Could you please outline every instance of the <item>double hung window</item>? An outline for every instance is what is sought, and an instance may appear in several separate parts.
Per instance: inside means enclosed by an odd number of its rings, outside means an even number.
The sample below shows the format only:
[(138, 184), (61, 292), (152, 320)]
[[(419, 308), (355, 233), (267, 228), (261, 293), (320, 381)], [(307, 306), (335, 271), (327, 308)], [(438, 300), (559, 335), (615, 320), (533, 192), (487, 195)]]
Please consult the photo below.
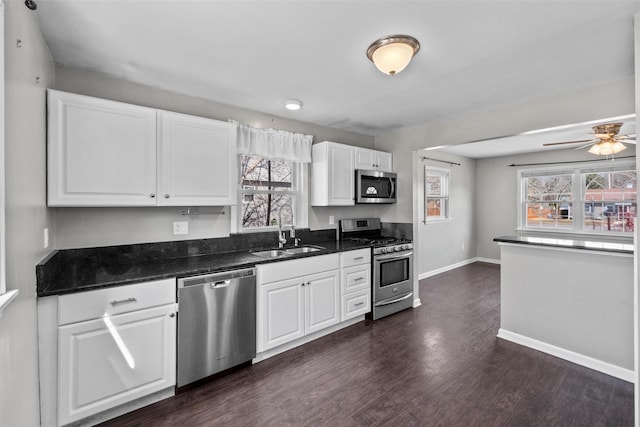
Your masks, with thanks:
[(425, 168), (425, 180), (424, 184), (425, 192), (425, 222), (431, 221), (444, 220), (449, 219), (449, 170), (427, 166)]
[(634, 165), (629, 163), (611, 166), (519, 171), (520, 187), (520, 228), (529, 230), (552, 231), (564, 231), (618, 235), (628, 235), (634, 231), (637, 214), (637, 177)]
[(240, 155), (240, 162), (240, 219), (239, 223), (242, 230), (276, 228), (280, 226), (292, 226), (295, 222), (296, 203), (299, 191), (295, 162), (280, 160), (272, 160), (261, 157), (246, 155)]

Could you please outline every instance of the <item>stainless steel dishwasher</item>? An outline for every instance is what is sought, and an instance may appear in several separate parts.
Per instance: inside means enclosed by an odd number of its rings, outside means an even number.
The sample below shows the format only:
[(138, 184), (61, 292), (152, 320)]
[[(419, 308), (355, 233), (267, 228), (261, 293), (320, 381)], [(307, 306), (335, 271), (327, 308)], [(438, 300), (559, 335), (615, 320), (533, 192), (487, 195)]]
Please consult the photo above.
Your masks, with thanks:
[(251, 268), (178, 279), (178, 318), (177, 385), (179, 387), (250, 360), (256, 356), (256, 290), (255, 269)]

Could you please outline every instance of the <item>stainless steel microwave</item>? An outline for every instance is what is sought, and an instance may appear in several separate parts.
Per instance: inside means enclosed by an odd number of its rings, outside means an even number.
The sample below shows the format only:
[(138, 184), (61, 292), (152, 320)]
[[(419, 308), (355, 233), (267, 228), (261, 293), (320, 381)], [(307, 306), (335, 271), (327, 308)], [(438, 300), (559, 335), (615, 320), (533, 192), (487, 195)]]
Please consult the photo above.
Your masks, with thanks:
[(396, 203), (396, 186), (397, 176), (395, 173), (369, 170), (356, 170), (356, 186), (355, 191), (356, 203)]

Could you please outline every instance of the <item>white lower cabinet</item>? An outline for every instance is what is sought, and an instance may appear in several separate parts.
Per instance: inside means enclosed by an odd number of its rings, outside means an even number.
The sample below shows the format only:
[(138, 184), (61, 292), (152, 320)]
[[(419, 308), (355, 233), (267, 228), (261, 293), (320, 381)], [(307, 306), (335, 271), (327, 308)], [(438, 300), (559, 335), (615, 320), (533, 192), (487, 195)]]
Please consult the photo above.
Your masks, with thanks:
[(152, 395), (172, 392), (176, 382), (176, 279), (172, 278), (149, 282), (43, 298), (38, 303), (41, 411), (42, 425), (92, 424), (109, 418), (124, 407), (132, 410), (143, 405), (137, 402), (153, 399)]
[(94, 414), (168, 387), (175, 385), (175, 335), (176, 331), (175, 306), (172, 304), (68, 325), (59, 327), (59, 374), (58, 389), (59, 421), (62, 425), (85, 418)]
[(371, 310), (371, 250), (367, 248), (345, 252), (341, 253), (341, 298), (342, 304), (341, 317), (341, 321), (343, 321), (357, 317), (370, 312)]
[(263, 352), (339, 323), (341, 318), (340, 307), (339, 259), (337, 254), (331, 254), (257, 266), (258, 285), (257, 304), (258, 316), (257, 335), (258, 352)]
[(260, 285), (259, 289), (260, 309), (261, 313), (258, 319), (261, 336), (257, 351), (263, 351), (299, 338), (305, 335), (304, 300), (304, 291), (302, 284), (304, 279), (301, 277), (292, 279)]

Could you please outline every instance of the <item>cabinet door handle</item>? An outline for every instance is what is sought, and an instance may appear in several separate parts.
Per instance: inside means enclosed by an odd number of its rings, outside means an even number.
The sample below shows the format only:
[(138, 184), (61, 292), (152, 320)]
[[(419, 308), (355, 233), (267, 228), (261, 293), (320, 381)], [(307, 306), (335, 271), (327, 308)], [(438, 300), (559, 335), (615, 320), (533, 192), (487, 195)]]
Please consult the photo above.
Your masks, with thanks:
[(172, 313), (168, 316), (172, 318), (175, 317), (175, 313)]
[(305, 286), (305, 285), (304, 281), (301, 285), (301, 286)]
[(165, 198), (167, 199), (171, 197), (170, 196), (169, 194), (165, 194), (164, 197)]
[(156, 197), (155, 193), (152, 193), (148, 196), (151, 198), (155, 198)]
[(110, 305), (114, 306), (114, 307), (118, 305), (128, 303), (132, 303), (137, 302), (137, 299), (133, 297), (128, 298), (123, 300), (115, 300), (110, 302)]

